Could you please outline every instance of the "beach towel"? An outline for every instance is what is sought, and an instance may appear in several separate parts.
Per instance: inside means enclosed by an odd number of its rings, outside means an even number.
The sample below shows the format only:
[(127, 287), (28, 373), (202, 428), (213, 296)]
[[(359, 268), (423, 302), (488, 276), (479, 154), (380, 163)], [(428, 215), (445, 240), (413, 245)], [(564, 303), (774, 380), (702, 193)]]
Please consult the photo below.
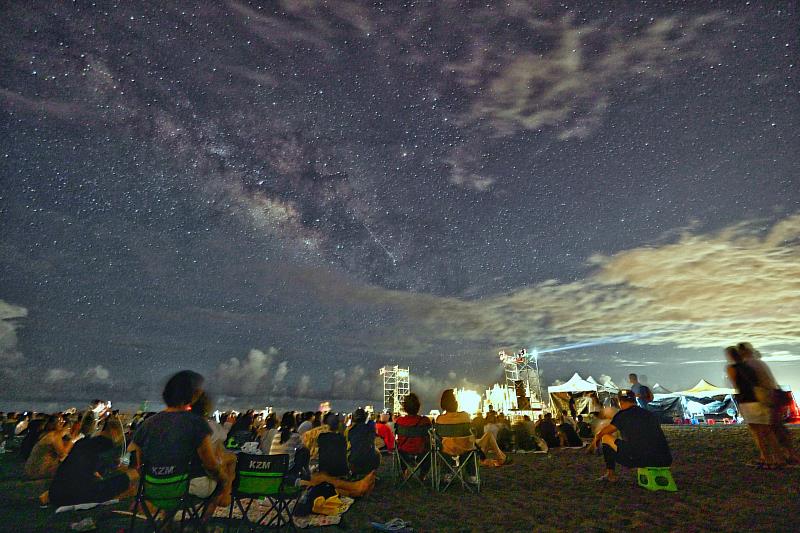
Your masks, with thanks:
[[(301, 529), (312, 527), (320, 527), (340, 524), (343, 513), (347, 512), (354, 502), (352, 498), (340, 496), (339, 515), (322, 515), (313, 513), (302, 517), (293, 517), (295, 526)], [(248, 517), (253, 521), (257, 520), (269, 509), (270, 505), (266, 500), (256, 500), (252, 504), (248, 512)], [(229, 508), (220, 508), (215, 509), (214, 517), (226, 519), (228, 516)], [(233, 518), (238, 520), (242, 516), (239, 508), (234, 508)], [(296, 501), (288, 502), (289, 506), (293, 511)], [(273, 517), (274, 511), (263, 521), (266, 523)]]

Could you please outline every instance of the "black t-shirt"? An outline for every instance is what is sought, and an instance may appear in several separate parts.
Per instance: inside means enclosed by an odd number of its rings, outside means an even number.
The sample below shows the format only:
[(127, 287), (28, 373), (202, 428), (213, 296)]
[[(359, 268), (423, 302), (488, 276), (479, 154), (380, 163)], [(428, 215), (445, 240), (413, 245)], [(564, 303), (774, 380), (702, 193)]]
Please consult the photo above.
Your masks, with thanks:
[(53, 484), (60, 483), (68, 480), (72, 485), (95, 481), (96, 477), (94, 473), (98, 472), (102, 475), (116, 467), (119, 462), (120, 454), (109, 438), (102, 436), (82, 438), (75, 443), (64, 461), (59, 466)]
[(573, 447), (578, 447), (584, 445), (581, 439), (571, 424), (566, 422), (558, 425), (558, 431), (565, 435), (567, 442), (566, 446)]
[(348, 474), (347, 457), (347, 444), (343, 435), (333, 432), (320, 433), (318, 438), (319, 456), (319, 470), (333, 476), (344, 476)]
[(627, 409), (621, 410), (611, 419), (611, 424), (620, 430), (623, 439), (637, 454), (647, 464), (654, 466), (671, 464), (671, 452), (657, 416), (650, 412), (637, 406), (633, 406)]
[(548, 446), (553, 447), (558, 446), (559, 444), (556, 427), (552, 420), (544, 419), (537, 425), (537, 434), (546, 442)]
[[(146, 419), (137, 429), (132, 440), (142, 449), (142, 460), (144, 464), (153, 467), (174, 467), (172, 473), (184, 472), (189, 462), (196, 463), (198, 457), (196, 451), (206, 436), (211, 434), (210, 426), (205, 419), (188, 411), (180, 412), (160, 412)], [(167, 470), (161, 470), (160, 473), (167, 474)]]

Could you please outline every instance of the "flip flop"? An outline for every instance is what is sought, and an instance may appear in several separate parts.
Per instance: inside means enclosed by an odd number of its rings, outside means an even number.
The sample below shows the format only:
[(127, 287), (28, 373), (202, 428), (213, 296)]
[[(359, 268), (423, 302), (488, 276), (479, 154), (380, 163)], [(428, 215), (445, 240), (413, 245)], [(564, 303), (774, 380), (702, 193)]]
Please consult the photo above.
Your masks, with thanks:
[(409, 528), (407, 523), (403, 520), (399, 518), (394, 518), (385, 523), (371, 522), (371, 526), (375, 529), (381, 531), (414, 531)]

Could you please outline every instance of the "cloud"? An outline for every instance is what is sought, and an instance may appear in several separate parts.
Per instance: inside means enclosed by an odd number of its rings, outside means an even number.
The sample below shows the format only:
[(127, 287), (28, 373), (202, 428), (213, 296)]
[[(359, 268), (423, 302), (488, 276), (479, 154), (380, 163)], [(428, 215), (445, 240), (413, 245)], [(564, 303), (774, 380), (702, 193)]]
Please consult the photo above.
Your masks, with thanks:
[(223, 394), (233, 396), (251, 396), (264, 393), (269, 387), (268, 376), (274, 358), (279, 352), (272, 346), (267, 352), (252, 348), (243, 360), (233, 357), (219, 364), (213, 376), (212, 387)]
[(273, 383), (277, 384), (283, 382), (288, 372), (288, 364), (285, 360), (279, 363), (279, 364), (272, 379)]
[(349, 302), (391, 310), (395, 320), (386, 332), (370, 332), (369, 339), (350, 334), (347, 342), (355, 349), (370, 349), (384, 356), (428, 357), (450, 343), (467, 352), (493, 353), (495, 347), (524, 345), (545, 349), (573, 343), (658, 345), (673, 344), (681, 348), (720, 348), (745, 339), (759, 347), (800, 345), (800, 333), (796, 319), (800, 311), (800, 214), (794, 214), (770, 224), (758, 221), (739, 224), (709, 233), (686, 232), (665, 242), (624, 250), (610, 256), (593, 256), (587, 260), (594, 268), (584, 279), (565, 283), (548, 281), (496, 296), (470, 300), (390, 290), (323, 275), (297, 272), (306, 284), (314, 286), (321, 301)]
[(18, 348), (18, 338), (16, 333), (18, 326), (17, 320), (27, 316), (27, 309), (14, 305), (0, 299), (0, 366), (7, 367), (13, 366), (22, 362), (24, 358)]
[(75, 376), (75, 373), (61, 368), (52, 368), (47, 370), (45, 374), (44, 381), (47, 384), (54, 384), (64, 382), (71, 379)]
[(110, 378), (110, 374), (109, 370), (101, 365), (97, 365), (87, 369), (84, 374), (84, 378), (90, 382), (97, 383), (103, 383), (108, 382)]
[(330, 389), (330, 399), (353, 399), (357, 400), (382, 397), (381, 386), (377, 370), (373, 373), (368, 373), (364, 366), (360, 365), (356, 365), (348, 369), (338, 369), (333, 372), (333, 378)]
[(305, 397), (309, 394), (311, 386), (311, 379), (309, 375), (304, 374), (300, 378), (297, 385), (296, 390), (295, 396), (301, 398)]

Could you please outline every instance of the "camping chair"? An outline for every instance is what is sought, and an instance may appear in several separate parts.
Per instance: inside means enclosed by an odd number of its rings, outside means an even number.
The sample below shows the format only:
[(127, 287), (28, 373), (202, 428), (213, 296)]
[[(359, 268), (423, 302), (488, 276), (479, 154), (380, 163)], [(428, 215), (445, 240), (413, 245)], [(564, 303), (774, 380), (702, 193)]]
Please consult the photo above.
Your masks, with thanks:
[[(240, 453), (237, 460), (236, 475), (233, 485), (232, 496), (228, 517), (229, 521), (233, 520), (234, 507), (238, 508), (242, 515), (240, 525), (244, 524), (251, 532), (260, 527), (281, 527), (287, 524), (294, 529), (293, 514), (293, 509), (289, 507), (289, 502), (298, 498), (302, 491), (299, 487), (285, 485), (286, 474), (289, 469), (289, 456), (285, 454), (277, 455), (259, 455)], [(258, 520), (253, 521), (249, 518), (248, 513), (254, 501), (265, 497), (270, 506)], [(276, 513), (265, 524), (264, 521), (274, 512)], [(248, 500), (246, 506), (243, 500)]]
[[(480, 463), (477, 448), (459, 456), (451, 456), (442, 450), (442, 438), (470, 437), (472, 434), (469, 422), (461, 424), (435, 424), (431, 433), (432, 472), (434, 489), (439, 492), (445, 492), (457, 478), (461, 483), (463, 487), (480, 493)], [(469, 474), (467, 471), (470, 464), (474, 465), (474, 476), (478, 482), (469, 484), (464, 476)], [(445, 479), (449, 475), (449, 480)]]
[[(141, 508), (149, 527), (154, 532), (163, 531), (173, 520), (177, 514), (181, 513), (179, 530), (183, 531), (185, 522), (193, 522), (193, 530), (202, 530), (201, 517), (210, 498), (203, 499), (189, 494), (190, 477), (188, 467), (181, 471), (174, 466), (166, 466), (154, 467), (143, 465), (140, 470), (140, 481), (132, 512), (131, 523), (129, 531), (133, 533), (137, 516), (137, 510)], [(158, 516), (162, 511), (164, 515), (162, 519), (158, 521)]]
[[(422, 485), (426, 485), (422, 475), (421, 468), (425, 461), (432, 461), (432, 453), (430, 447), (426, 453), (414, 455), (414, 460), (410, 461), (403, 457), (400, 453), (397, 441), (397, 437), (412, 438), (419, 438), (430, 439), (430, 426), (401, 426), (395, 423), (395, 433), (396, 437), (393, 458), (393, 464), (395, 476), (398, 481), (397, 488), (404, 486), (409, 480), (413, 478)], [(403, 478), (403, 470), (408, 470), (408, 476)]]

